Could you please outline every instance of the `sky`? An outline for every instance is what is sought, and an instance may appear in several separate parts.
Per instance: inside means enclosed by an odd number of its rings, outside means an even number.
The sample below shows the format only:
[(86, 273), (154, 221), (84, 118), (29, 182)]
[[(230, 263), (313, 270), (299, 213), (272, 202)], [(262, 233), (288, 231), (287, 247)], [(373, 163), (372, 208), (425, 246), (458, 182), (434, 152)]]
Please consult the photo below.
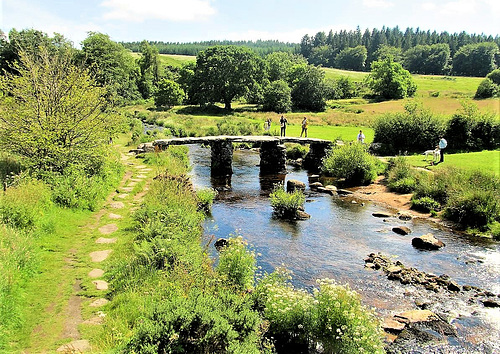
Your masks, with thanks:
[(415, 1), (395, 0), (195, 0), (0, 0), (0, 29), (7, 34), (12, 28), (19, 30), (31, 28), (42, 31), (52, 36), (54, 32), (61, 34), (72, 41), (77, 48), (87, 36), (89, 31), (105, 33), (114, 41), (140, 41), (145, 40), (171, 42), (188, 42), (214, 40), (265, 40), (270, 39), (298, 43), (305, 34), (313, 35), (321, 31), (355, 30), (358, 25), (362, 32), (366, 29), (398, 26), (403, 31), (408, 27), (440, 32), (445, 31), (451, 33), (462, 32), (491, 35), (500, 35), (500, 0), (419, 0)]

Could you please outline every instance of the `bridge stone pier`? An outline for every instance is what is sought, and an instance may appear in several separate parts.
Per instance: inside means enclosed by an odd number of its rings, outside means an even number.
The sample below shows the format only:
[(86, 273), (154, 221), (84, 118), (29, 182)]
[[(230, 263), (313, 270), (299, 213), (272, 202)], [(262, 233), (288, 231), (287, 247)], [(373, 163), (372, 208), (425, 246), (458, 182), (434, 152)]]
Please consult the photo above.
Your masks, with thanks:
[(262, 175), (282, 174), (286, 174), (286, 149), (284, 143), (289, 142), (289, 143), (310, 144), (310, 151), (306, 157), (304, 163), (305, 167), (311, 170), (316, 170), (320, 167), (322, 159), (333, 146), (332, 141), (310, 138), (277, 137), (271, 136), (209, 136), (205, 137), (176, 138), (155, 140), (152, 144), (148, 145), (153, 150), (164, 150), (171, 145), (204, 144), (211, 146), (211, 177), (223, 177), (232, 175), (233, 143), (258, 143), (260, 146), (260, 167)]

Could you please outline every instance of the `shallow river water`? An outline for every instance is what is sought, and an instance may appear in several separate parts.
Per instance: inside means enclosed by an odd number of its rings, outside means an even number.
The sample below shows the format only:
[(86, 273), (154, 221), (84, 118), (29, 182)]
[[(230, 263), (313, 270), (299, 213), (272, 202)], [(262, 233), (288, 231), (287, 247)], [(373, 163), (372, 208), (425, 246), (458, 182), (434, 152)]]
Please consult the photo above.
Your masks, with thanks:
[[(383, 317), (416, 308), (415, 299), (430, 299), (439, 304), (438, 308), (442, 315), (451, 318), (459, 333), (458, 337), (434, 347), (433, 352), (483, 352), (500, 353), (500, 310), (467, 304), (463, 297), (455, 297), (449, 293), (437, 295), (422, 288), (389, 280), (382, 272), (366, 269), (364, 259), (372, 252), (394, 257), (406, 266), (437, 275), (447, 274), (460, 285), (473, 285), (500, 295), (500, 247), (498, 243), (467, 237), (426, 221), (413, 220), (406, 222), (393, 218), (385, 220), (371, 216), (373, 212), (385, 209), (370, 202), (356, 203), (339, 197), (313, 192), (308, 188), (308, 171), (289, 169), (287, 175), (266, 177), (259, 176), (259, 156), (256, 151), (234, 151), (233, 164), (233, 175), (230, 182), (231, 190), (220, 192), (204, 225), (205, 231), (203, 243), (237, 234), (244, 237), (258, 254), (258, 265), (265, 271), (271, 272), (275, 267), (283, 265), (294, 273), (294, 286), (312, 289), (317, 278), (332, 278), (342, 283), (347, 283), (361, 295), (364, 303), (373, 308)], [(274, 181), (296, 179), (306, 183), (306, 198), (305, 211), (312, 216), (309, 220), (293, 222), (278, 220), (273, 217), (268, 196)], [(196, 146), (190, 146), (190, 158), (193, 166), (191, 177), (196, 188), (209, 187), (221, 187), (221, 182), (210, 178), (210, 150)], [(431, 232), (447, 246), (437, 251), (420, 251), (411, 245), (411, 238)], [(410, 236), (402, 236), (392, 232), (392, 226), (408, 226), (413, 231)], [(211, 242), (212, 257), (218, 257)], [(430, 347), (421, 352), (430, 352)]]

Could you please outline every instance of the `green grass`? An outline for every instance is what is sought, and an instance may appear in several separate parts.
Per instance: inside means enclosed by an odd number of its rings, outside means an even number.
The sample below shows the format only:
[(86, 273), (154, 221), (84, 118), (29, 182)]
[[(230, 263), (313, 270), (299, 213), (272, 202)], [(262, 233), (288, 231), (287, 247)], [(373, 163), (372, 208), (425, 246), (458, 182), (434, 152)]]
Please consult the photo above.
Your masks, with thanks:
[(444, 163), (435, 165), (430, 165), (430, 158), (426, 162), (423, 155), (418, 155), (408, 156), (408, 160), (413, 166), (429, 168), (431, 170), (436, 170), (446, 168), (451, 166), (467, 170), (479, 170), (486, 173), (491, 173), (500, 176), (500, 150), (488, 151), (485, 151), (478, 152), (463, 153), (453, 154), (445, 154)]

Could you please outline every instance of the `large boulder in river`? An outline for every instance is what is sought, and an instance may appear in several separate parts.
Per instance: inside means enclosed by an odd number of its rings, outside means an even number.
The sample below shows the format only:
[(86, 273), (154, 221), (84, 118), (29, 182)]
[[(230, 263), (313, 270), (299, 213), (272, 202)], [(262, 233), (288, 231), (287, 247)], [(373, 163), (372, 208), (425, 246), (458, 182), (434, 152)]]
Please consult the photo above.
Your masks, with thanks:
[(407, 234), (411, 233), (411, 229), (405, 226), (396, 226), (398, 227), (393, 227), (392, 230), (394, 232), (401, 235), (409, 235)]
[(297, 180), (292, 179), (287, 181), (287, 192), (291, 193), (297, 190), (304, 191), (306, 187), (305, 185), (306, 184), (302, 182)]
[(430, 250), (436, 250), (440, 248), (445, 246), (445, 244), (441, 241), (436, 238), (435, 238), (433, 234), (429, 233), (412, 239), (412, 245), (416, 248)]

